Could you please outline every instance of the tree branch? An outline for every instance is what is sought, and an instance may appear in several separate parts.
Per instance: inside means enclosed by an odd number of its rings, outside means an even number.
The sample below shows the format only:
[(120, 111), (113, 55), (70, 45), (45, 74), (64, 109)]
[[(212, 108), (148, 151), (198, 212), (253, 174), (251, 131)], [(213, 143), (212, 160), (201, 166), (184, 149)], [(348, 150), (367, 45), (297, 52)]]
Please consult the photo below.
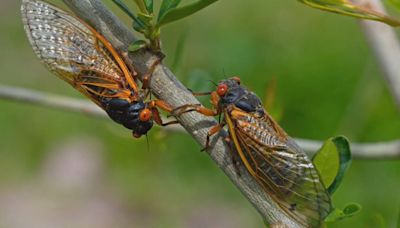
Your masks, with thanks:
[[(127, 59), (128, 64), (134, 66), (139, 75), (144, 75), (149, 71), (149, 67), (155, 64), (159, 57), (147, 51), (142, 51), (133, 55), (126, 52), (128, 46), (135, 38), (125, 26), (98, 0), (63, 0), (78, 16), (90, 24), (107, 38)], [(241, 170), (241, 176), (238, 175), (232, 162), (229, 149), (223, 142), (219, 136), (217, 141), (215, 136), (212, 141), (212, 146), (208, 153), (213, 160), (242, 192), (258, 211), (266, 222), (270, 224), (282, 224), (287, 227), (301, 227), (295, 221), (287, 216), (262, 189), (256, 182), (245, 170)], [(152, 76), (150, 87), (154, 95), (170, 104), (174, 107), (178, 107), (185, 104), (194, 104), (199, 103), (193, 95), (179, 82), (168, 68), (161, 64), (156, 66)], [(206, 117), (194, 112), (182, 115), (179, 119), (180, 123), (186, 130), (200, 145), (204, 146), (208, 129), (217, 122), (212, 118)], [(220, 136), (226, 136), (226, 132), (221, 132)]]
[[(383, 72), (388, 86), (397, 104), (398, 110), (400, 110), (400, 61), (399, 63), (400, 55), (400, 45), (397, 37), (395, 32), (393, 28), (383, 23), (373, 21), (365, 20), (361, 20), (361, 26), (363, 27), (365, 35), (371, 47), (374, 52), (377, 59)], [(383, 5), (380, 0), (364, 0), (365, 4), (373, 9), (378, 12), (386, 13)]]
[[(400, 140), (391, 140), (393, 141), (377, 142), (372, 143), (370, 142), (363, 143), (351, 142), (351, 149), (352, 157), (356, 159), (377, 159), (381, 160), (386, 159), (400, 159)], [(318, 151), (322, 147), (323, 142), (315, 140), (295, 138), (295, 140), (304, 150), (308, 152), (307, 154), (312, 155)]]
[(99, 107), (93, 103), (85, 100), (80, 99), (76, 99), (58, 95), (45, 93), (29, 89), (25, 89), (17, 87), (7, 86), (0, 85), (0, 98), (14, 101), (34, 104), (52, 108), (75, 112), (83, 113), (91, 116), (98, 117), (106, 118), (107, 114)]
[[(5, 86), (0, 86), (0, 99), (9, 100), (26, 103), (29, 103), (42, 106), (74, 112), (83, 113), (87, 115), (100, 118), (109, 119), (106, 113), (100, 108), (92, 102), (85, 100), (66, 97), (58, 95), (40, 92), (29, 89), (25, 89), (17, 87)], [(352, 156), (356, 159), (377, 159), (381, 160), (386, 159), (400, 159), (400, 140), (393, 140), (393, 141), (366, 143), (360, 143), (354, 142), (351, 144)], [(323, 142), (315, 140), (296, 138), (293, 139), (311, 156), (322, 146)], [(181, 126), (175, 125), (169, 125), (162, 128), (167, 131), (181, 133), (186, 131)]]

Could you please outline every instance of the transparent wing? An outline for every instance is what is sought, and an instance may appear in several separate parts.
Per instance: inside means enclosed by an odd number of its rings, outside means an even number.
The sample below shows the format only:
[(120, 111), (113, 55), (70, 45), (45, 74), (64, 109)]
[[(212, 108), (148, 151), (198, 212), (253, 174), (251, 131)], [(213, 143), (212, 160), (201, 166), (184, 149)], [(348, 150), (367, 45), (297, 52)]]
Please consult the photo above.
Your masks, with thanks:
[(272, 196), (275, 200), (287, 214), (306, 226), (318, 226), (331, 210), (331, 203), (329, 195), (319, 177), (318, 173), (311, 162), (303, 151), (290, 139), (286, 137), (282, 138), (274, 129), (277, 129), (271, 125), (272, 122), (267, 119), (256, 118), (248, 114), (242, 112), (239, 116), (237, 112), (231, 118), (236, 126), (230, 126), (230, 131), (234, 129), (237, 138), (238, 146), (236, 146), (237, 152), (242, 154), (241, 158), (248, 164), (246, 167), (249, 171), (268, 194)]
[(63, 11), (45, 2), (34, 0), (23, 0), (21, 8), (23, 22), (25, 30), (35, 53), (48, 69), (100, 105), (102, 98), (112, 97), (127, 98), (136, 87), (132, 80), (128, 74), (126, 67), (109, 43), (100, 35), (94, 30), (79, 20)]

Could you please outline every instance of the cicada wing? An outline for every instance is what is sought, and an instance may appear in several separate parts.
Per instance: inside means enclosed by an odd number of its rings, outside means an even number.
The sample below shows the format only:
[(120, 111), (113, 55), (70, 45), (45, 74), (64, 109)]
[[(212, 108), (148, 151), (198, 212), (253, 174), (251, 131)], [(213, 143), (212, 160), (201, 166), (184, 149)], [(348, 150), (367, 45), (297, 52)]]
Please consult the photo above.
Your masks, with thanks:
[(248, 164), (246, 167), (252, 175), (262, 187), (277, 203), (287, 214), (304, 225), (313, 227), (318, 226), (331, 210), (331, 203), (329, 195), (320, 179), (319, 174), (304, 152), (288, 138), (284, 140), (277, 136), (269, 124), (258, 118), (253, 118), (250, 114), (247, 118), (227, 117), (234, 119), (235, 126), (230, 126), (230, 131), (234, 131), (237, 143), (236, 148), (237, 152), (242, 154), (241, 159)]
[(121, 66), (121, 61), (117, 61), (115, 51), (110, 49), (110, 45), (106, 45), (106, 40), (102, 38), (99, 34), (78, 19), (59, 9), (45, 2), (34, 0), (23, 0), (21, 8), (23, 22), (25, 30), (35, 53), (48, 69), (67, 82), (79, 91), (87, 96), (97, 103), (101, 105), (99, 100), (104, 97), (113, 97), (117, 96), (121, 98), (128, 97), (130, 88), (126, 80), (130, 76), (126, 75), (126, 66)]

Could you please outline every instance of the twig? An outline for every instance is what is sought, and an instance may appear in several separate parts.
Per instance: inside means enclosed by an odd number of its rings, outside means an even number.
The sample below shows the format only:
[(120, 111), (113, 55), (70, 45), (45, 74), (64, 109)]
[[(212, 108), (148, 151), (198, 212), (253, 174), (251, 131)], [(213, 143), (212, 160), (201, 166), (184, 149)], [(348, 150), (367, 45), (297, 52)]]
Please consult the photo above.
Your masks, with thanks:
[[(77, 99), (51, 94), (28, 89), (24, 89), (19, 87), (5, 86), (0, 86), (0, 99), (10, 100), (20, 102), (29, 103), (42, 106), (74, 112), (83, 113), (90, 116), (108, 119), (108, 117), (104, 111), (92, 102), (85, 100)], [(352, 143), (351, 146), (353, 158), (358, 159), (400, 159), (400, 140), (392, 140), (394, 141), (367, 143)], [(309, 155), (313, 155), (321, 146), (323, 142), (314, 140), (295, 138), (295, 140)], [(175, 125), (170, 125), (162, 129), (167, 131), (181, 133), (185, 131), (181, 126)]]
[[(98, 0), (64, 0), (65, 3), (82, 19), (91, 24), (94, 28), (105, 36), (120, 52), (126, 54), (128, 64), (134, 66), (139, 75), (145, 75), (149, 72), (149, 68), (160, 58), (148, 51), (127, 55), (127, 47), (135, 38), (127, 28)], [(294, 220), (288, 217), (247, 173), (243, 169), (239, 177), (231, 160), (229, 148), (225, 145), (220, 136), (217, 140), (212, 140), (212, 147), (209, 151), (209, 155), (214, 161), (218, 165), (254, 206), (259, 212), (264, 220), (269, 224), (283, 224), (288, 227), (301, 227)], [(171, 106), (176, 107), (186, 104), (194, 104), (199, 102), (176, 78), (168, 68), (160, 64), (155, 67), (150, 85), (154, 95), (170, 104)], [(182, 115), (179, 119), (181, 124), (186, 130), (200, 145), (204, 146), (207, 132), (210, 127), (217, 123), (213, 118), (209, 118), (194, 112)]]
[[(0, 85), (0, 99), (10, 100), (20, 102), (27, 103), (58, 109), (74, 112), (82, 113), (89, 116), (100, 118), (109, 119), (109, 118), (105, 111), (93, 103), (87, 100), (73, 98), (37, 91), (30, 89), (25, 89), (18, 87)], [(173, 132), (184, 132), (184, 130), (181, 126), (177, 125), (169, 125), (163, 128)], [(163, 120), (163, 122), (168, 122), (168, 120)]]
[[(370, 45), (372, 48), (383, 72), (389, 88), (394, 98), (397, 103), (398, 110), (400, 110), (400, 45), (394, 29), (387, 25), (382, 23), (371, 21), (365, 20), (361, 20), (361, 24), (363, 28)], [(365, 4), (366, 4), (373, 9), (379, 12), (385, 13), (385, 9), (383, 5), (380, 0), (364, 0)]]
[(36, 104), (47, 107), (60, 109), (70, 111), (83, 113), (91, 116), (100, 117), (107, 117), (106, 113), (100, 108), (91, 102), (80, 99), (76, 99), (57, 95), (53, 94), (49, 94), (29, 89), (25, 89), (17, 87), (7, 86), (0, 85), (0, 98), (5, 99), (21, 102)]
[[(386, 159), (400, 159), (400, 140), (394, 140), (392, 141), (379, 142), (369, 143), (357, 143), (351, 142), (351, 149), (352, 157), (356, 159), (377, 159), (381, 160)], [(323, 142), (314, 140), (295, 138), (296, 142), (310, 155), (314, 154), (322, 146)]]

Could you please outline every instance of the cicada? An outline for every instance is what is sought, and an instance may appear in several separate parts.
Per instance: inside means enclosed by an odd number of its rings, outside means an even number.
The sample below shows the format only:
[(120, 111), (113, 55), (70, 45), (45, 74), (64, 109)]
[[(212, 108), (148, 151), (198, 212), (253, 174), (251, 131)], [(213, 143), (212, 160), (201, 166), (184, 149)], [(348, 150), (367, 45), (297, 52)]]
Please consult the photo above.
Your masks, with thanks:
[(214, 108), (210, 109), (200, 105), (184, 105), (172, 111), (176, 115), (180, 115), (186, 112), (195, 111), (208, 116), (222, 115), (223, 117), (220, 123), (212, 128), (208, 133), (206, 143), (206, 149), (209, 145), (210, 137), (222, 129), (226, 125), (229, 133), (228, 142), (233, 145), (234, 157), (238, 158), (249, 173), (269, 196), (291, 217), (306, 227), (318, 227), (323, 220), (330, 212), (332, 208), (330, 197), (313, 164), (304, 152), (273, 119), (263, 107), (261, 100), (255, 94), (241, 85), (238, 77), (220, 81), (215, 91), (211, 92), (211, 102)]
[(157, 124), (164, 125), (177, 122), (162, 123), (157, 107), (167, 111), (171, 111), (170, 105), (160, 100), (144, 102), (149, 95), (149, 91), (138, 87), (137, 74), (134, 69), (129, 69), (121, 56), (105, 37), (100, 34), (93, 28), (78, 18), (48, 3), (36, 0), (22, 0), (21, 12), (25, 30), (35, 53), (48, 69), (90, 99), (107, 112), (111, 119), (131, 130), (135, 138), (147, 133), (153, 125), (153, 119)]

